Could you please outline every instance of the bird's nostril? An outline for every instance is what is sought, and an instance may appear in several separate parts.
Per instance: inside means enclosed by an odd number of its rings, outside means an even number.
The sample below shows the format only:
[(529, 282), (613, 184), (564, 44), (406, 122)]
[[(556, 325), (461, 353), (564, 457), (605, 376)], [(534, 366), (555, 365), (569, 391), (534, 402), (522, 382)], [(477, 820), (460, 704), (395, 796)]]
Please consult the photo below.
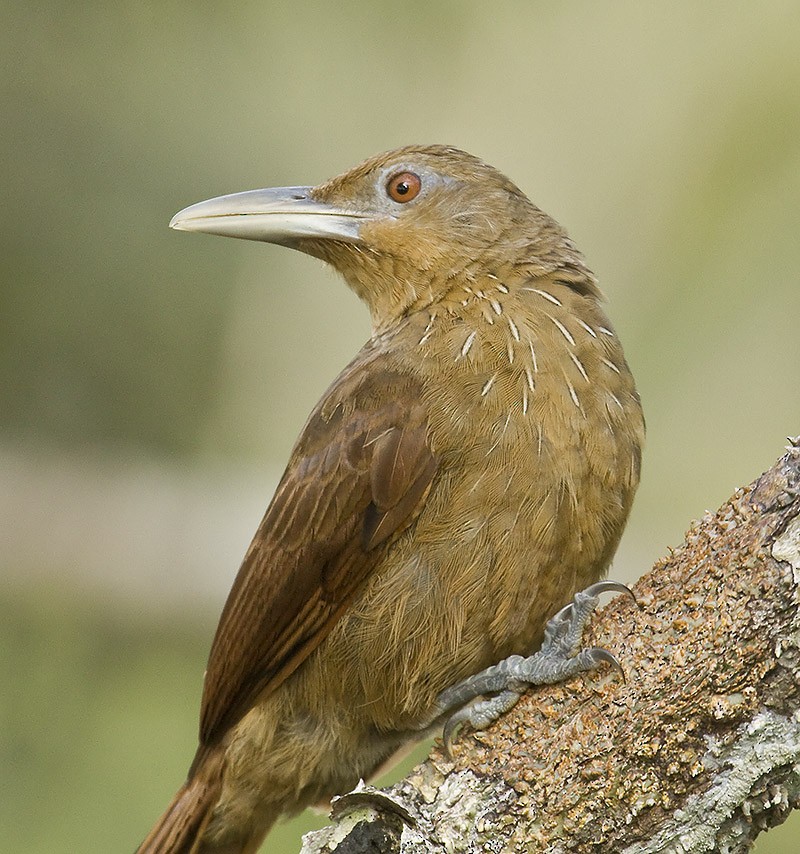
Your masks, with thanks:
[(306, 195), (301, 193), (294, 193), (291, 198), (294, 200), (302, 200), (306, 199)]

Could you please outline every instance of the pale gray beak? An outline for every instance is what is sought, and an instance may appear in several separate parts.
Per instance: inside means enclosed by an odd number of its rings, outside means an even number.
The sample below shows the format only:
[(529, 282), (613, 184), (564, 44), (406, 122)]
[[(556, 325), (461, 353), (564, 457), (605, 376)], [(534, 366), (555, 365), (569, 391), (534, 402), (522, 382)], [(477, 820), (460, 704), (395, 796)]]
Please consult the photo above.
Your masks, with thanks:
[(329, 239), (347, 242), (357, 242), (360, 225), (369, 216), (353, 211), (343, 210), (313, 199), (310, 194), (312, 187), (284, 187), (254, 190), (217, 197), (190, 206), (175, 214), (170, 223), (170, 228), (186, 231), (196, 231), (292, 246), (298, 239)]

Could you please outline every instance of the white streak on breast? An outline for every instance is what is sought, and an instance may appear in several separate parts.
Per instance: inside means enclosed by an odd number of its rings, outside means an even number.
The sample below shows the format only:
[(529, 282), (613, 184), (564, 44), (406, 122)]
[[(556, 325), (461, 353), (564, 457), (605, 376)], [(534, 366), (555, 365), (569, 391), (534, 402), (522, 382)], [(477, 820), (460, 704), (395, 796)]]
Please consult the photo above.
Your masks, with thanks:
[(566, 380), (570, 395), (576, 407), (581, 408), (580, 402), (574, 387), (570, 381)]
[(587, 382), (590, 380), (582, 363), (575, 354), (571, 353), (570, 352), (570, 356), (573, 362), (576, 366), (583, 377)]
[(534, 373), (538, 373), (538, 363), (534, 347), (533, 342), (529, 340), (529, 344), (533, 367)]
[(462, 358), (466, 356), (472, 346), (477, 333), (474, 329), (468, 336), (465, 341), (461, 348), (460, 355)]
[(575, 340), (571, 334), (564, 325), (556, 318), (548, 314), (547, 317), (550, 319), (563, 335), (568, 342), (573, 346), (575, 345)]
[(557, 306), (562, 306), (562, 302), (555, 297), (551, 294), (545, 291), (535, 288), (527, 287), (523, 287), (522, 290), (523, 290), (535, 293), (541, 296), (553, 304)]

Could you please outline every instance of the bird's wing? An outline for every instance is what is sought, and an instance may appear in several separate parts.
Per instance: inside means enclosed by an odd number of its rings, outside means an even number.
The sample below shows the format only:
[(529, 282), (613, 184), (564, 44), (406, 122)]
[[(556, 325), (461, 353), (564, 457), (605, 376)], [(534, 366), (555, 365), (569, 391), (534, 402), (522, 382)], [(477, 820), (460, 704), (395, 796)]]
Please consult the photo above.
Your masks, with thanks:
[(357, 359), (340, 376), (311, 415), (293, 451), (287, 469), (248, 550), (220, 618), (207, 669), (201, 710), (200, 741), (210, 746), (237, 722), (265, 689), (277, 687), (328, 635), (354, 594), (382, 558), (394, 535), (412, 523), (423, 504), (438, 464), (427, 442), (427, 415), (422, 405), (418, 381)]

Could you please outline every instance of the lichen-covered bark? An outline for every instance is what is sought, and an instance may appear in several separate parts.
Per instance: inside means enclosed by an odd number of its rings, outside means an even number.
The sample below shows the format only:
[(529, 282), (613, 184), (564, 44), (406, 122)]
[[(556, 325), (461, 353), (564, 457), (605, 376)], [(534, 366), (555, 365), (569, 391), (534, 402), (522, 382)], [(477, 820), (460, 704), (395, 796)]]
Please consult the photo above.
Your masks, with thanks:
[(613, 651), (627, 672), (623, 683), (610, 669), (531, 692), (508, 714), (486, 732), (461, 735), (449, 760), (438, 750), (402, 782), (380, 794), (367, 789), (339, 800), (333, 827), (307, 837), (304, 851), (497, 852), (660, 852), (747, 851), (758, 832), (781, 822), (800, 801), (800, 480), (800, 448), (793, 445), (775, 467), (690, 529), (683, 545), (655, 565), (634, 587), (638, 605), (621, 596), (596, 615), (585, 642)]

